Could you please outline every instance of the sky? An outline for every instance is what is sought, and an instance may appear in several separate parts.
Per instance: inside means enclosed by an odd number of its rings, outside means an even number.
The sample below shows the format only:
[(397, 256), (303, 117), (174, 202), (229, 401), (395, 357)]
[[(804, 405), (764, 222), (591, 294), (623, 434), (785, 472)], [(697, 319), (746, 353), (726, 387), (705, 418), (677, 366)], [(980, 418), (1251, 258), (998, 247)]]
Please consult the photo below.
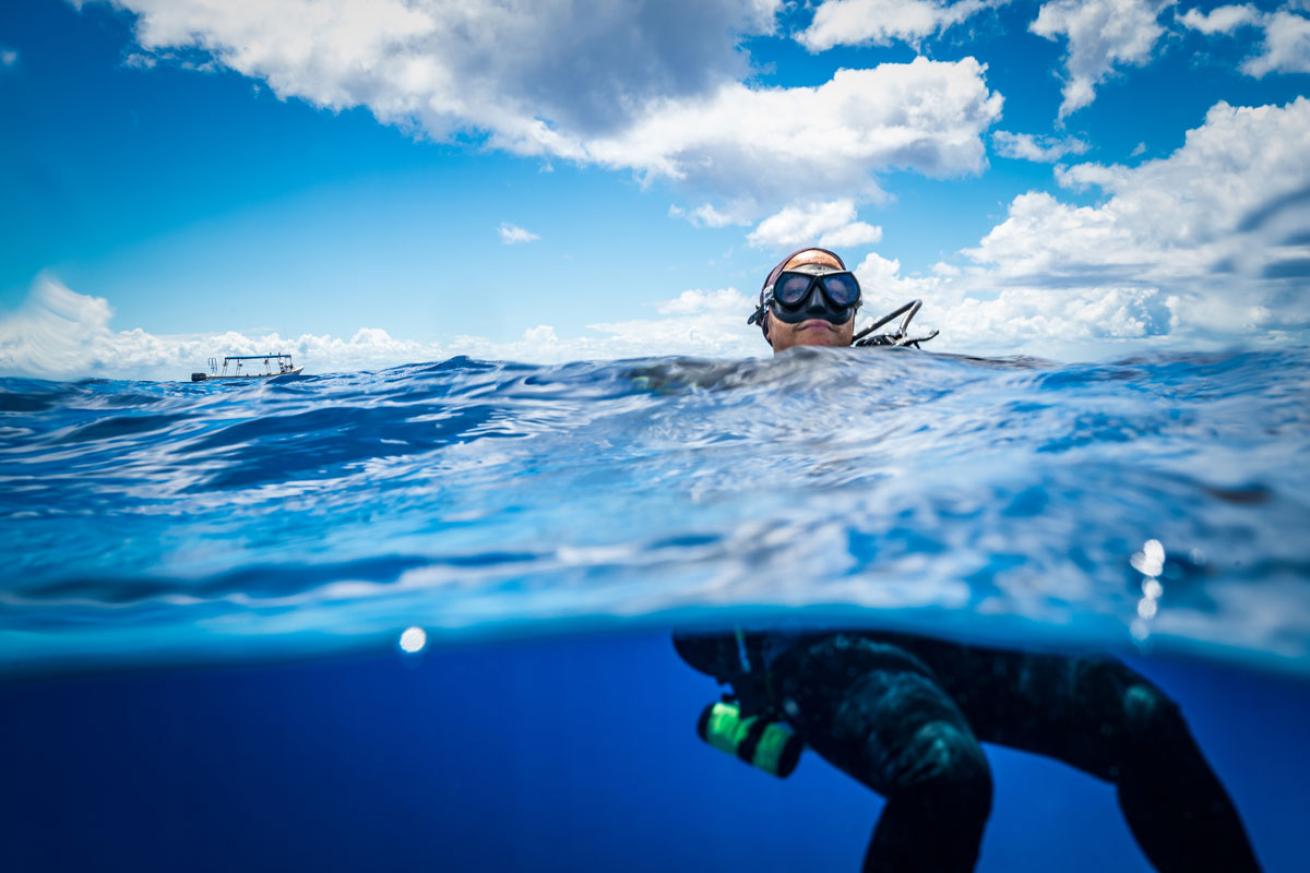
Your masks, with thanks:
[(766, 273), (789, 250), (814, 243), (838, 250), (865, 287), (861, 323), (914, 297), (925, 300), (917, 324), (941, 330), (937, 351), (1093, 360), (1150, 352), (1307, 342), (1310, 317), (1310, 0), (1231, 5), (1161, 0), (821, 0), (596, 0), (6, 0), (0, 29), (0, 376), (184, 378), (213, 355), (290, 351), (309, 373), (371, 368), (456, 355), (538, 362), (677, 354), (739, 358), (770, 353), (758, 330), (745, 324)]

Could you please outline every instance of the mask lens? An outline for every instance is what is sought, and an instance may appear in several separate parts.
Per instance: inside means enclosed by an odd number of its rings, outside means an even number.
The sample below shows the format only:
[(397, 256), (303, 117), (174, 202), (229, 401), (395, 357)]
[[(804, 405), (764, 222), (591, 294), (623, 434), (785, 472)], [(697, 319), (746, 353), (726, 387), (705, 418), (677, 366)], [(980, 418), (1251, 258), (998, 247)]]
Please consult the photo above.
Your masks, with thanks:
[(786, 306), (797, 306), (804, 300), (813, 280), (813, 276), (797, 273), (784, 273), (777, 281), (774, 288), (774, 298)]
[(857, 281), (851, 273), (838, 273), (824, 276), (822, 280), (824, 288), (831, 301), (836, 305), (844, 307), (854, 305), (860, 297), (860, 289)]

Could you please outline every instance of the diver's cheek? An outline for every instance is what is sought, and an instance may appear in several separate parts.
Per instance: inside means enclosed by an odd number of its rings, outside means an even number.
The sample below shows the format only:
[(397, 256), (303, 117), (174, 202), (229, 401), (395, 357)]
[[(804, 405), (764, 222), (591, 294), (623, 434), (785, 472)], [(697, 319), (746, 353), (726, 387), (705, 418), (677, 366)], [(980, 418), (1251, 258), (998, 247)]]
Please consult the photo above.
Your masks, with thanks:
[(778, 352), (797, 345), (797, 340), (795, 326), (778, 321), (775, 321), (775, 330), (772, 335), (774, 351)]

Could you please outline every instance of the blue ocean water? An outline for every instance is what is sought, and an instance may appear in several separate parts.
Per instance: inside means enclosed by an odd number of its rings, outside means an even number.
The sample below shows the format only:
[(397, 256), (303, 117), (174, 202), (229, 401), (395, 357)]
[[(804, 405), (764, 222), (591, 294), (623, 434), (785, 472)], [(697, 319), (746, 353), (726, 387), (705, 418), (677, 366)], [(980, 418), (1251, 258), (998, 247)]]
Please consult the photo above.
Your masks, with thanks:
[[(672, 358), (541, 367), (461, 358), (382, 371), (234, 383), (0, 380), (0, 712), (0, 748), (22, 750), (0, 795), (0, 865), (7, 869), (371, 869), (423, 863), (441, 869), (708, 869), (736, 863), (762, 870), (856, 869), (880, 800), (812, 755), (789, 781), (775, 780), (702, 745), (691, 728), (716, 686), (678, 661), (667, 641), (669, 627), (861, 625), (1022, 647), (1109, 651), (1126, 657), (1174, 694), (1240, 808), (1267, 869), (1301, 869), (1300, 825), (1310, 804), (1310, 754), (1303, 749), (1310, 685), (1310, 354), (1303, 350), (1154, 355), (1101, 364), (975, 359), (906, 350), (798, 350), (775, 359), (725, 363)], [(1146, 869), (1104, 786), (1057, 763), (992, 749), (999, 796), (979, 869)], [(403, 655), (396, 642), (412, 626), (428, 635), (422, 654)]]
[[(43, 382), (9, 379), (0, 384), (0, 550), (10, 558), (0, 596), (0, 664), (8, 671), (113, 661), (317, 651), (387, 642), (415, 624), (437, 637), (722, 619), (749, 611), (757, 620), (836, 619), (1003, 639), (1040, 637), (1120, 648), (1145, 644), (1310, 674), (1310, 357), (1301, 351), (1157, 356), (1096, 365), (1060, 365), (1034, 360), (975, 360), (908, 350), (802, 350), (775, 360), (723, 363), (670, 359), (539, 367), (458, 359), (381, 371), (237, 383)], [(1145, 597), (1142, 549), (1158, 541), (1158, 597)]]

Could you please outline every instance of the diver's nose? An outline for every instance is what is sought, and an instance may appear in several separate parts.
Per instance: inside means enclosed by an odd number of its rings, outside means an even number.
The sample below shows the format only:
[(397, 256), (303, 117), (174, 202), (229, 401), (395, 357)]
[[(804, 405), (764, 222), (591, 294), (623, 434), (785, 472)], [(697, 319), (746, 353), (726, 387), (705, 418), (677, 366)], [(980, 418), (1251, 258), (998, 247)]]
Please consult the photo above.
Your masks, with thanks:
[(827, 307), (818, 283), (815, 283), (811, 289), (804, 302), (804, 308), (806, 312), (822, 312), (826, 311)]

